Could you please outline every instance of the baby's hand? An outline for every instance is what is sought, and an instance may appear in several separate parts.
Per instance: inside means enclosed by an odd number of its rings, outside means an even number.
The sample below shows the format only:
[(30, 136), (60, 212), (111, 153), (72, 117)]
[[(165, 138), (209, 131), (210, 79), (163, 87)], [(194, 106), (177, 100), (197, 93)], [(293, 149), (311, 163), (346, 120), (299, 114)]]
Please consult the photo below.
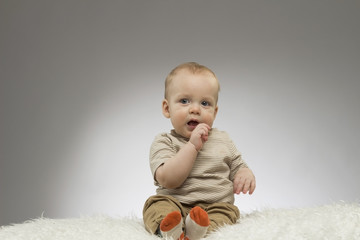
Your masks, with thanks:
[(248, 168), (240, 168), (235, 175), (235, 177), (233, 183), (233, 192), (237, 194), (240, 194), (241, 192), (245, 194), (246, 194), (248, 191), (250, 195), (253, 193), (256, 187), (256, 182), (255, 177), (252, 171)]
[(206, 124), (205, 123), (201, 123), (196, 126), (196, 127), (192, 132), (189, 140), (195, 147), (198, 152), (202, 147), (205, 141), (206, 142), (208, 138), (208, 133), (211, 128)]

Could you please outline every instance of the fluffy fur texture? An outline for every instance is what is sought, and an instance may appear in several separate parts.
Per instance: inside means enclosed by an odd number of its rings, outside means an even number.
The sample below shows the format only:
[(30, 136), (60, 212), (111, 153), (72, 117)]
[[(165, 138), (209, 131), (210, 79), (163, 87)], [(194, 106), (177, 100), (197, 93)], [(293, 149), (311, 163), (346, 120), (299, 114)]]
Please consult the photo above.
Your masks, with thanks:
[[(210, 240), (227, 239), (227, 240), (264, 239), (360, 239), (360, 203), (337, 203), (311, 208), (285, 209), (266, 209), (242, 215), (239, 223), (229, 226), (225, 226), (216, 232), (211, 233), (206, 239)], [(146, 232), (141, 219), (124, 217), (118, 218), (114, 218), (106, 216), (95, 216), (91, 217), (84, 217), (73, 219), (51, 219), (41, 218), (10, 226), (4, 226), (0, 228), (0, 240), (27, 240), (31, 239), (44, 240), (103, 240), (124, 239), (143, 240), (147, 239), (159, 240), (159, 238)]]

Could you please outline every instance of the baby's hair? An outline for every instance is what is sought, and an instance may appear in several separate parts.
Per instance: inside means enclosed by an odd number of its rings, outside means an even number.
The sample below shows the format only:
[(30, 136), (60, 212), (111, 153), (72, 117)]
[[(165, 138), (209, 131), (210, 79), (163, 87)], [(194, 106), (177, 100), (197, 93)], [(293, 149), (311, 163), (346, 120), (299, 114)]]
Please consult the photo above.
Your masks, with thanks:
[(212, 74), (214, 76), (218, 83), (218, 91), (220, 91), (220, 86), (217, 78), (215, 74), (212, 70), (205, 66), (197, 63), (195, 62), (188, 62), (180, 64), (176, 67), (170, 72), (166, 78), (165, 83), (165, 99), (167, 99), (167, 90), (174, 76), (181, 70), (186, 69), (190, 71), (190, 72), (194, 74), (204, 72), (208, 72)]

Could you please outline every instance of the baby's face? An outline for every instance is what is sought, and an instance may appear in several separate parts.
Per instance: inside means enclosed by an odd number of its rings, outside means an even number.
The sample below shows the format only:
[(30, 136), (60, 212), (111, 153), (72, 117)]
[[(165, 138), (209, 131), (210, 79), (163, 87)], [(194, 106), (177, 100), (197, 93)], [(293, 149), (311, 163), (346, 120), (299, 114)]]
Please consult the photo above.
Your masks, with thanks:
[(168, 87), (168, 99), (163, 100), (163, 112), (164, 116), (170, 119), (176, 133), (186, 138), (190, 138), (192, 132), (199, 123), (205, 123), (211, 127), (215, 119), (218, 108), (217, 106), (218, 86), (217, 79), (210, 73), (206, 71), (194, 74), (185, 69), (178, 72), (173, 78), (171, 83)]

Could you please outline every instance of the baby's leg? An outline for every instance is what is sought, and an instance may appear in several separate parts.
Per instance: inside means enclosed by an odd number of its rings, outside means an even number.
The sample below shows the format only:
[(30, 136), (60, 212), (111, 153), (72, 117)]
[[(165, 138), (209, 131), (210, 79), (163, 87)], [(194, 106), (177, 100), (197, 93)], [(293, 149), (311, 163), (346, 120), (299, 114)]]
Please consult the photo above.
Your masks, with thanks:
[(225, 225), (230, 225), (236, 223), (240, 216), (240, 214), (239, 210), (235, 205), (226, 203), (213, 203), (215, 204), (211, 204), (204, 208), (208, 214), (210, 221), (210, 225), (208, 229), (208, 233), (221, 227)]
[(180, 238), (180, 237), (183, 232), (182, 227), (183, 229), (183, 220), (180, 212), (178, 211), (173, 211), (165, 216), (165, 218), (161, 221), (159, 229), (159, 235), (165, 238), (166, 239), (172, 239), (176, 240)]
[(186, 231), (185, 230), (186, 237), (191, 240), (196, 240), (200, 239), (204, 237), (207, 231), (208, 227), (210, 223), (209, 220), (208, 215), (205, 210), (198, 206), (195, 206), (197, 207), (192, 208), (190, 212), (187, 216), (185, 221), (186, 225), (185, 227)]
[[(170, 196), (162, 195), (156, 195), (150, 197), (145, 203), (143, 210), (143, 219), (146, 230), (154, 234), (161, 234), (160, 225), (163, 219), (167, 217), (164, 223), (162, 224), (163, 230), (169, 231), (176, 226), (176, 229), (180, 228), (182, 233), (182, 227), (183, 221), (181, 217), (180, 224), (179, 228), (178, 221), (179, 215), (172, 212), (177, 212), (181, 214), (180, 217), (185, 215), (182, 205), (174, 198)], [(177, 233), (178, 230), (174, 231)]]

